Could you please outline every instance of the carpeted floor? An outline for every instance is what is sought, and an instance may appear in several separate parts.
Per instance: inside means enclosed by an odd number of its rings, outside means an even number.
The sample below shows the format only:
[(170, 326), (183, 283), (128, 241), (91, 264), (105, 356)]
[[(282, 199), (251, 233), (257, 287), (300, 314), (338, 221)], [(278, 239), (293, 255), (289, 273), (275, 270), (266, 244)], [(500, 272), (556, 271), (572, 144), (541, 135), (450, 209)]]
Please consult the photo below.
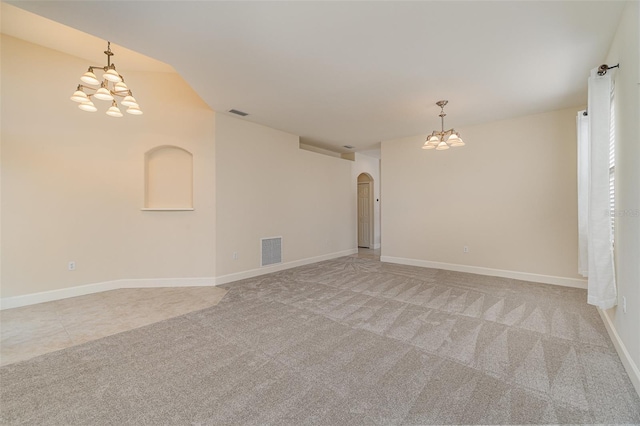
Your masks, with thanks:
[(230, 284), (228, 293), (217, 306), (1, 368), (0, 373), (1, 424), (89, 425), (162, 424), (276, 424), (280, 425), (435, 424), (545, 424), (640, 423), (640, 403), (596, 311), (585, 303), (586, 291), (512, 280), (389, 264), (355, 258), (342, 258)]

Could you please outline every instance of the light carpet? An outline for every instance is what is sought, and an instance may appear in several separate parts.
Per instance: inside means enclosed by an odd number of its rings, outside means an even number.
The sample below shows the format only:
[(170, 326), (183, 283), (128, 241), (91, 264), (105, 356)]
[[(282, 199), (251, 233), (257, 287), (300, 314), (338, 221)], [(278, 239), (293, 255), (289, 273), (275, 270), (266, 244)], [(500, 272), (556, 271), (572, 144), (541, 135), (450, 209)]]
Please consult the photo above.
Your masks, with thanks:
[(433, 424), (640, 424), (640, 402), (607, 335), (596, 309), (586, 304), (586, 291), (491, 277), (382, 263), (370, 260), (346, 257), (267, 275), (224, 286), (230, 290), (217, 306), (0, 368), (0, 421), (4, 424), (83, 425), (166, 424), (275, 424), (282, 425)]

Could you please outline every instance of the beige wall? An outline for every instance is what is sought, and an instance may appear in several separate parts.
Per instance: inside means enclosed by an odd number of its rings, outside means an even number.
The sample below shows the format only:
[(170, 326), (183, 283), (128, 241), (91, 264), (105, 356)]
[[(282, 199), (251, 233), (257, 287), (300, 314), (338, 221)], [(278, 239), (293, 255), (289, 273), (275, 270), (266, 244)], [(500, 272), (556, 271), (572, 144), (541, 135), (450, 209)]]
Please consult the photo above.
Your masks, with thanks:
[[(606, 312), (635, 364), (635, 386), (640, 392), (640, 377), (638, 371), (640, 364), (640, 119), (640, 8), (637, 2), (628, 2), (609, 53), (605, 62), (610, 65), (620, 64), (620, 70), (611, 71), (615, 82), (616, 136), (616, 209), (618, 213), (616, 220), (616, 274), (618, 293), (618, 307)], [(622, 313), (622, 296), (627, 298), (627, 313)]]
[[(138, 73), (121, 70), (145, 113), (141, 116), (109, 117), (104, 114), (108, 105), (100, 101), (95, 102), (100, 111), (93, 113), (81, 112), (69, 98), (87, 67), (88, 61), (2, 35), (2, 97), (1, 162), (2, 192), (1, 289), (3, 298), (117, 279), (204, 277), (215, 277), (214, 180), (214, 114), (176, 73)], [(143, 212), (144, 194), (144, 153), (158, 145), (175, 145), (186, 149), (194, 155), (194, 212)], [(69, 261), (76, 261), (76, 270), (71, 272), (66, 269)]]
[[(283, 263), (336, 253), (355, 248), (354, 231), (356, 225), (355, 204), (351, 189), (351, 161), (299, 149), (299, 141), (297, 136), (222, 114), (217, 114), (216, 129), (217, 256), (217, 275), (221, 276), (253, 270), (260, 268), (260, 238), (281, 236), (283, 240)], [(237, 260), (232, 259), (234, 251), (238, 254)]]
[[(169, 73), (139, 73), (122, 71), (146, 114), (140, 117), (111, 118), (103, 114), (107, 106), (97, 101), (98, 113), (81, 112), (68, 99), (88, 61), (2, 35), (2, 65), (2, 298), (121, 279), (214, 277), (259, 269), (260, 237), (282, 236), (284, 263), (341, 253), (355, 248), (355, 203), (351, 196), (351, 162), (299, 149), (299, 137), (223, 115), (217, 118), (177, 74)], [(144, 211), (144, 157), (149, 150), (162, 145), (179, 146), (193, 154), (193, 211)], [(76, 271), (67, 271), (68, 261), (76, 261)], [(216, 196), (220, 202), (216, 219)], [(221, 251), (216, 258), (216, 243)]]
[[(421, 150), (425, 135), (382, 142), (382, 162), (384, 166), (382, 226), (382, 256), (487, 268), (569, 278), (580, 278), (577, 274), (577, 220), (575, 120), (577, 108), (457, 129), (468, 145), (444, 151)], [(465, 245), (469, 247), (469, 253), (462, 253)]]

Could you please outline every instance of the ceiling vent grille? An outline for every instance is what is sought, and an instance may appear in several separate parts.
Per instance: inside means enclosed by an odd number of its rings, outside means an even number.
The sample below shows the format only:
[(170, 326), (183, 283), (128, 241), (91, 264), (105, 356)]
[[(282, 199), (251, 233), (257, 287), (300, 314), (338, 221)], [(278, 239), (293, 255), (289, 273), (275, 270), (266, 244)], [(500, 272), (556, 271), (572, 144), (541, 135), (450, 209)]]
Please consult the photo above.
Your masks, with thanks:
[(343, 147), (348, 149), (352, 149), (355, 147), (350, 145), (349, 145), (344, 145)]
[(244, 116), (242, 117), (249, 115), (249, 114), (242, 111), (240, 111), (235, 109), (231, 109), (227, 112), (241, 116)]
[(275, 237), (271, 238), (261, 238), (261, 266), (265, 266), (282, 263), (282, 237)]

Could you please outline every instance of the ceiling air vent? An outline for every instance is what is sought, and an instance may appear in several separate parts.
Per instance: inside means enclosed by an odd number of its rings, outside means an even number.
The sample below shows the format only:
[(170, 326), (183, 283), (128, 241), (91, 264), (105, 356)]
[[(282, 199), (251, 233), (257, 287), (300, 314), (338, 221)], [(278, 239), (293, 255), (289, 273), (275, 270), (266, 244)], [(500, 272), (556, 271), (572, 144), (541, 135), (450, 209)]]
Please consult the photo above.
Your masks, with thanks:
[(231, 109), (227, 112), (241, 116), (244, 116), (242, 117), (249, 115), (249, 114), (235, 109)]
[(347, 145), (342, 146), (347, 149), (353, 149), (354, 147), (355, 146)]

